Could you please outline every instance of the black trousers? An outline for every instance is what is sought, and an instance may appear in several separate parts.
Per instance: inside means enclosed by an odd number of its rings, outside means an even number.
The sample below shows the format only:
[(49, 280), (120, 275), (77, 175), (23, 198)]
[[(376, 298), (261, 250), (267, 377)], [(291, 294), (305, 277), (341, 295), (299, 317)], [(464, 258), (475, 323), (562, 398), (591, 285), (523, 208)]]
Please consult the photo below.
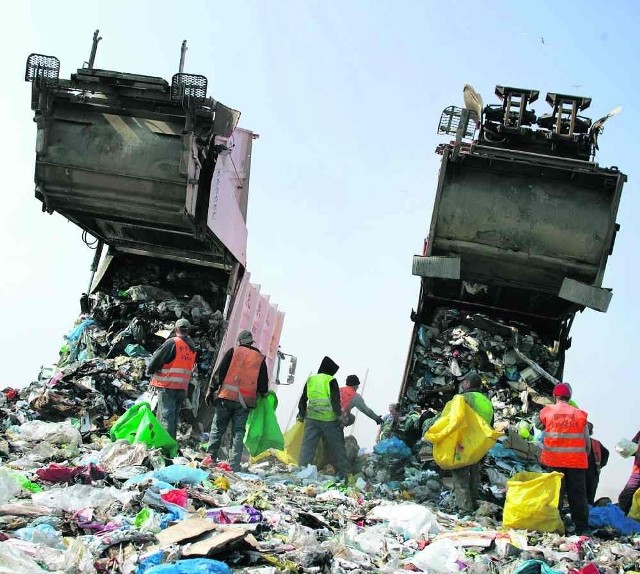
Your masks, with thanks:
[(589, 508), (588, 505), (586, 485), (586, 469), (564, 468), (551, 468), (550, 470), (559, 472), (563, 474), (562, 487), (560, 499), (560, 505), (564, 497), (565, 491), (569, 502), (570, 512), (577, 531), (588, 529)]

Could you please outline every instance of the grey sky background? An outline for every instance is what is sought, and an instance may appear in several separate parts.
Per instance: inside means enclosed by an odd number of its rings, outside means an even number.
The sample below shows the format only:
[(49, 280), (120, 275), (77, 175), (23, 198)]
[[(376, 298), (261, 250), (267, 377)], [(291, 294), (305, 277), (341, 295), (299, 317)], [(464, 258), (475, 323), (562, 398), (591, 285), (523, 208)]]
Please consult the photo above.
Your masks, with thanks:
[[(170, 77), (177, 71), (181, 40), (189, 42), (185, 71), (207, 75), (210, 95), (242, 112), (241, 125), (261, 135), (254, 145), (250, 192), (248, 265), (253, 278), (286, 312), (282, 348), (299, 356), (297, 385), (280, 389), (280, 419), (287, 421), (308, 373), (316, 370), (322, 356), (329, 353), (340, 366), (339, 379), (370, 370), (364, 398), (382, 414), (398, 394), (411, 331), (410, 312), (417, 302), (419, 280), (411, 276), (411, 255), (420, 252), (431, 212), (438, 167), (436, 124), (444, 106), (462, 103), (462, 84), (470, 83), (492, 104), (495, 84), (531, 87), (542, 92), (535, 111), (546, 111), (545, 92), (576, 93), (594, 98), (588, 115), (595, 118), (622, 104), (623, 113), (606, 124), (597, 161), (604, 166), (616, 165), (630, 176), (617, 219), (622, 225), (604, 282), (615, 291), (609, 313), (585, 312), (576, 320), (564, 378), (573, 385), (577, 403), (589, 412), (596, 434), (611, 450), (620, 437), (631, 438), (638, 429), (638, 360), (637, 251), (639, 246), (637, 177), (639, 120), (637, 59), (640, 49), (637, 25), (640, 8), (636, 2), (585, 2), (559, 10), (557, 2), (524, 3), (405, 1), (255, 1), (127, 2), (14, 2), (2, 22), (1, 46), (3, 88), (0, 92), (2, 126), (3, 208), (0, 212), (0, 293), (4, 326), (0, 333), (4, 387), (28, 384), (41, 365), (55, 361), (62, 336), (71, 328), (79, 310), (78, 299), (87, 284), (92, 253), (81, 243), (81, 231), (58, 215), (44, 215), (32, 194), (35, 130), (30, 109), (30, 86), (23, 81), (25, 59), (31, 51), (59, 57), (66, 78), (88, 58), (93, 31), (99, 27), (102, 36), (95, 67)], [(603, 476), (604, 492), (617, 493), (625, 481), (632, 465), (614, 454)], [(355, 433), (365, 447), (372, 443), (376, 425), (361, 415)]]

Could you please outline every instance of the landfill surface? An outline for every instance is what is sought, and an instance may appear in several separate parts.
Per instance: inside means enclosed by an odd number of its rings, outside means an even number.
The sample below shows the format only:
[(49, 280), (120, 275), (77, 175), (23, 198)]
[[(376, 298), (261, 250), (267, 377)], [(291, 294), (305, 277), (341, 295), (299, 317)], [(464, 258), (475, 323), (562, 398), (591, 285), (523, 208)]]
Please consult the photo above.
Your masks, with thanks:
[[(158, 268), (129, 270), (113, 277), (83, 303), (85, 311), (65, 339), (57, 370), (24, 388), (0, 391), (0, 574), (24, 572), (173, 574), (177, 573), (382, 572), (585, 572), (630, 572), (640, 570), (640, 523), (615, 514), (614, 504), (592, 509), (593, 537), (503, 528), (502, 515), (508, 478), (521, 471), (539, 472), (537, 434), (531, 423), (536, 411), (548, 402), (561, 357), (533, 331), (482, 316), (466, 316), (457, 309), (441, 309), (432, 325), (422, 326), (414, 351), (411, 383), (402, 402), (400, 417), (384, 426), (381, 440), (371, 453), (362, 452), (351, 436), (347, 442), (353, 472), (346, 483), (335, 483), (329, 467), (296, 467), (280, 452), (264, 452), (259, 462), (246, 459), (241, 473), (233, 473), (225, 462), (209, 465), (201, 445), (207, 440), (199, 405), (225, 328), (214, 287)], [(471, 369), (479, 373), (496, 410), (496, 427), (506, 433), (483, 460), (482, 502), (473, 516), (457, 516), (448, 476), (435, 465), (429, 445), (421, 439), (455, 389), (458, 381)], [(145, 373), (145, 361), (168, 335), (173, 322), (184, 315), (196, 326), (194, 337), (200, 347), (197, 372), (182, 418), (177, 457), (143, 443), (112, 439), (109, 432), (116, 420), (138, 401), (154, 402)]]

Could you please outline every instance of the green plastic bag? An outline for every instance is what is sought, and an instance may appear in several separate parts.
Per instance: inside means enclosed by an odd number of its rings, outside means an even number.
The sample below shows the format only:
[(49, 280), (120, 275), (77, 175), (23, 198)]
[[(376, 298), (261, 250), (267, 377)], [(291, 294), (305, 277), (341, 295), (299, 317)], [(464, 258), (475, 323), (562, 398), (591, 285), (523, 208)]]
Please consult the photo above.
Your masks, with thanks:
[(284, 450), (284, 438), (276, 417), (275, 411), (277, 407), (278, 401), (274, 392), (270, 391), (265, 398), (258, 396), (256, 405), (249, 415), (244, 440), (245, 445), (252, 457), (257, 455), (269, 449)]
[(556, 532), (564, 535), (564, 525), (558, 509), (561, 489), (562, 474), (558, 472), (543, 473), (527, 472), (520, 472), (507, 481), (507, 492), (503, 515), (503, 527), (507, 529), (519, 529), (534, 530), (540, 532)]
[(178, 446), (176, 441), (171, 437), (155, 416), (152, 411), (150, 404), (146, 402), (141, 402), (129, 408), (116, 422), (110, 429), (110, 436), (112, 441), (124, 439), (131, 443), (143, 443), (152, 448), (160, 448), (167, 454), (174, 458), (177, 454)]
[(42, 487), (36, 483), (32, 482), (25, 476), (19, 473), (15, 472), (11, 472), (10, 474), (18, 483), (22, 489), (33, 493), (42, 492)]

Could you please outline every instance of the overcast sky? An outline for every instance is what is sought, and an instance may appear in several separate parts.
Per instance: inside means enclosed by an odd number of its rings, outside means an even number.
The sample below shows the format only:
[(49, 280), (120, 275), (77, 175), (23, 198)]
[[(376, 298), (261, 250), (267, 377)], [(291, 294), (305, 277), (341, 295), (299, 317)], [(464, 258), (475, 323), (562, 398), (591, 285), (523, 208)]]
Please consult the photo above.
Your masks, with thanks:
[[(339, 378), (369, 372), (364, 398), (382, 414), (399, 390), (412, 326), (408, 315), (417, 302), (419, 280), (411, 275), (412, 254), (420, 252), (433, 202), (438, 165), (436, 125), (443, 107), (462, 104), (462, 84), (471, 83), (490, 104), (495, 84), (523, 86), (546, 92), (577, 93), (594, 98), (588, 115), (598, 117), (620, 104), (625, 111), (607, 124), (597, 160), (604, 166), (616, 165), (630, 176), (617, 217), (622, 226), (604, 282), (615, 294), (608, 314), (587, 311), (576, 320), (565, 372), (580, 406), (589, 412), (598, 436), (611, 449), (620, 437), (632, 438), (640, 426), (637, 403), (639, 312), (637, 303), (639, 228), (636, 222), (640, 209), (636, 179), (640, 125), (637, 106), (639, 37), (637, 25), (640, 8), (636, 2), (585, 2), (560, 10), (556, 1), (525, 3), (405, 1), (279, 1), (15, 2), (5, 15), (0, 36), (3, 88), (0, 92), (2, 123), (3, 208), (0, 212), (2, 329), (3, 387), (28, 384), (42, 364), (55, 360), (62, 335), (70, 329), (78, 312), (78, 297), (86, 287), (92, 253), (82, 244), (80, 230), (57, 214), (43, 215), (33, 193), (35, 127), (30, 108), (30, 86), (23, 81), (25, 59), (32, 52), (56, 55), (62, 62), (62, 77), (67, 77), (87, 59), (94, 29), (102, 31), (96, 67), (170, 78), (177, 70), (181, 40), (189, 40), (185, 71), (209, 77), (209, 95), (242, 112), (241, 125), (260, 134), (254, 146), (250, 191), (248, 264), (253, 279), (286, 313), (282, 349), (299, 356), (297, 385), (281, 389), (281, 419), (287, 420), (307, 374), (329, 353), (340, 365)], [(615, 493), (621, 488), (632, 466), (614, 454), (602, 480)], [(355, 433), (364, 445), (370, 444), (375, 424), (362, 416)], [(547, 111), (543, 96), (533, 107), (540, 113)]]

